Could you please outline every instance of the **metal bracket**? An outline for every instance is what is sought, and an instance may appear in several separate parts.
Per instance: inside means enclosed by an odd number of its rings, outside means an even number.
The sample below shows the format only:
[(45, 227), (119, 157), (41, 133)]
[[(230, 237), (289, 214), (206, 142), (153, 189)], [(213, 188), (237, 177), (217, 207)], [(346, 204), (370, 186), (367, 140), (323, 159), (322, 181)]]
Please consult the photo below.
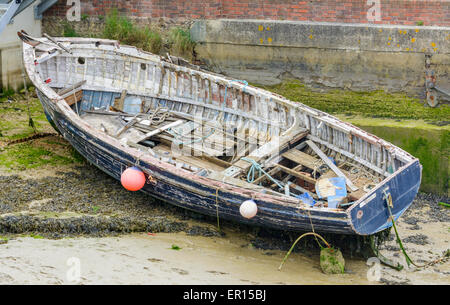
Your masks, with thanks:
[(427, 53), (425, 63), (426, 72), (425, 73), (425, 78), (426, 94), (427, 102), (429, 106), (434, 107), (438, 106), (442, 102), (450, 102), (450, 92), (440, 87), (436, 86), (436, 76), (434, 70), (431, 69), (431, 55)]
[(383, 190), (383, 195), (384, 193), (383, 199), (386, 200), (386, 201), (390, 208), (393, 208), (394, 207), (391, 193), (389, 191), (389, 187), (388, 187)]

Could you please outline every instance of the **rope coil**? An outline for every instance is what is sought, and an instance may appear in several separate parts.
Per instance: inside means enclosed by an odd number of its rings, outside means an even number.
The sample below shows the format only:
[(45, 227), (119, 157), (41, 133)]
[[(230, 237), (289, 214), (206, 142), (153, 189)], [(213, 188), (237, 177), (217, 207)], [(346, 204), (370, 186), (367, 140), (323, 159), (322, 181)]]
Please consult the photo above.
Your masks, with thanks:
[(284, 187), (266, 172), (261, 166), (259, 163), (252, 159), (244, 157), (242, 157), (241, 160), (248, 162), (252, 164), (248, 172), (247, 177), (247, 182), (252, 183), (255, 181), (255, 172), (259, 170), (259, 176), (260, 178), (263, 173), (265, 175), (281, 189)]

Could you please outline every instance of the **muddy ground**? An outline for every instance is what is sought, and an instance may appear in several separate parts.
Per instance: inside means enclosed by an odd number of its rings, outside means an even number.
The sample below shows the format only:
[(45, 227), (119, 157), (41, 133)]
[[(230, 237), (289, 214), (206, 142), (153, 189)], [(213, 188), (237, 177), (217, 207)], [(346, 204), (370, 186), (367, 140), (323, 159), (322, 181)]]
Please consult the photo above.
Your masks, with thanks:
[[(89, 269), (82, 279), (82, 283), (136, 283), (140, 281), (148, 283), (274, 283), (299, 284), (317, 283), (332, 284), (341, 283), (436, 284), (450, 284), (450, 267), (448, 262), (421, 270), (413, 267), (407, 268), (404, 258), (394, 238), (393, 232), (380, 249), (382, 254), (405, 266), (405, 270), (399, 272), (381, 265), (381, 276), (377, 282), (367, 281), (367, 273), (371, 267), (357, 250), (358, 243), (349, 238), (326, 236), (342, 249), (347, 262), (346, 274), (341, 276), (326, 276), (320, 272), (318, 249), (313, 240), (300, 245), (281, 272), (277, 271), (277, 267), (297, 234), (239, 225), (221, 220), (219, 232), (215, 219), (184, 210), (153, 199), (142, 193), (135, 193), (124, 190), (119, 183), (93, 166), (82, 161), (63, 165), (48, 164), (32, 169), (19, 170), (3, 169), (0, 173), (0, 233), (4, 244), (0, 246), (0, 254), (2, 261), (0, 268), (0, 283), (68, 283), (64, 277), (67, 266), (60, 261), (65, 257), (76, 256), (85, 262), (84, 267)], [(398, 222), (399, 230), (405, 246), (412, 259), (419, 264), (434, 259), (442, 254), (450, 246), (450, 210), (437, 204), (448, 199), (420, 193), (412, 206)], [(62, 147), (59, 154), (72, 149), (57, 135), (28, 142), (33, 146), (47, 146), (49, 142)], [(194, 268), (202, 261), (206, 261), (209, 255), (217, 258), (200, 270)], [(109, 261), (111, 268), (99, 269), (96, 261)], [(127, 273), (130, 268), (123, 268), (124, 264), (139, 272)], [(153, 271), (152, 276), (146, 274), (145, 268)], [(170, 249), (173, 245), (180, 247), (178, 251)], [(33, 275), (29, 277), (20, 271)], [(185, 262), (180, 263), (178, 256)]]
[[(68, 143), (56, 134), (22, 143), (6, 144), (18, 139), (17, 129), (22, 137), (32, 135), (33, 131), (27, 124), (27, 115), (16, 116), (12, 127), (8, 128), (9, 109), (14, 102), (0, 103), (0, 125), (2, 134), (0, 138), (0, 284), (15, 283), (35, 283), (58, 284), (73, 283), (67, 279), (68, 259), (75, 257), (81, 261), (81, 284), (109, 283), (194, 284), (450, 284), (450, 265), (448, 260), (424, 269), (408, 267), (392, 232), (380, 248), (381, 254), (405, 266), (401, 272), (381, 265), (378, 274), (378, 265), (368, 266), (362, 240), (350, 237), (323, 235), (329, 242), (343, 251), (346, 262), (345, 274), (329, 276), (320, 272), (318, 247), (313, 239), (300, 243), (281, 271), (277, 269), (286, 252), (299, 234), (247, 226), (220, 220), (220, 231), (217, 227), (217, 219), (190, 212), (153, 199), (140, 192), (128, 192), (116, 181), (88, 163), (72, 149)], [(450, 211), (438, 202), (449, 202), (448, 198), (423, 193), (418, 195), (412, 206), (398, 222), (398, 228), (405, 247), (413, 261), (419, 264), (435, 259), (450, 247)], [(40, 114), (35, 119), (41, 132), (54, 132)], [(14, 106), (18, 109), (24, 109), (24, 102)], [(31, 109), (39, 113), (39, 108), (32, 105)]]

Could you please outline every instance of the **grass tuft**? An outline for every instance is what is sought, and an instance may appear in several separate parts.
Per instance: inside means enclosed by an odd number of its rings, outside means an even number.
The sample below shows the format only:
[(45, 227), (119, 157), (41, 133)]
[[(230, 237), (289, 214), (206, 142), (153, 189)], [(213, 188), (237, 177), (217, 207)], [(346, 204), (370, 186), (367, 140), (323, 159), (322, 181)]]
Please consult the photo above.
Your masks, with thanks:
[(103, 33), (103, 37), (108, 39), (117, 40), (123, 44), (132, 45), (147, 51), (157, 54), (159, 53), (163, 45), (160, 33), (156, 30), (146, 27), (139, 27), (132, 23), (127, 17), (119, 16), (117, 9), (113, 9), (106, 17), (105, 22), (105, 27)]
[(66, 21), (64, 22), (63, 23), (63, 36), (66, 37), (76, 37), (80, 36), (76, 31), (71, 24)]
[(169, 36), (169, 40), (170, 50), (172, 54), (182, 57), (191, 61), (194, 56), (194, 52), (195, 42), (191, 38), (189, 30), (184, 29), (180, 27), (175, 27), (170, 30)]

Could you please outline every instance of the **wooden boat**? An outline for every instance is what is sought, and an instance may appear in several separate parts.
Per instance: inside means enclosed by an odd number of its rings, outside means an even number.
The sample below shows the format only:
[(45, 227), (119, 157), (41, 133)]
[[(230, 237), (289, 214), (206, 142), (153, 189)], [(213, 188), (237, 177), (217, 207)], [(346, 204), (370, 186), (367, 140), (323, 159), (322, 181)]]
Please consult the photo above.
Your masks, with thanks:
[[(391, 222), (387, 205), (392, 198), (392, 214), (397, 219), (410, 206), (420, 186), (422, 168), (418, 160), (398, 147), (330, 115), (245, 83), (199, 69), (174, 57), (164, 58), (109, 40), (77, 38), (34, 38), (22, 32), (24, 62), (28, 75), (35, 87), (48, 119), (67, 141), (91, 163), (118, 180), (125, 169), (135, 166), (142, 170), (148, 179), (142, 190), (150, 195), (178, 206), (215, 217), (256, 225), (287, 230), (329, 232), (343, 234), (371, 235), (390, 227)], [(244, 218), (240, 212), (241, 204), (249, 200), (257, 204), (257, 214), (252, 218)]]

